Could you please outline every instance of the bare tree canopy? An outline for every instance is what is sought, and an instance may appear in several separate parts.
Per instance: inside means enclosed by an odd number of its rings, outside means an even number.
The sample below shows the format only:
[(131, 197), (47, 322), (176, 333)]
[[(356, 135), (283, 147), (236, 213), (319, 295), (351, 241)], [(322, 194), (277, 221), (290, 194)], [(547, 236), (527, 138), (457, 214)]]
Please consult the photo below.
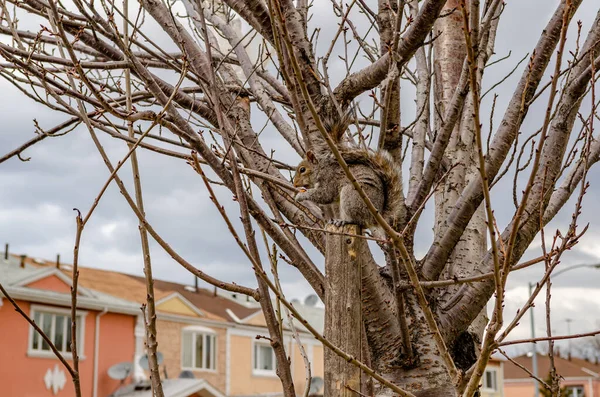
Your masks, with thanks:
[[(484, 84), (487, 68), (503, 60), (494, 54), (498, 26), (512, 22), (503, 18), (503, 0), (434, 0), (324, 1), (337, 18), (327, 26), (314, 26), (310, 19), (318, 5), (305, 0), (185, 0), (177, 1), (147, 0), (115, 2), (108, 0), (2, 0), (0, 75), (28, 97), (65, 116), (63, 122), (51, 128), (37, 127), (37, 136), (1, 154), (0, 164), (47, 139), (78, 129), (89, 134), (110, 175), (90, 209), (77, 219), (77, 243), (108, 185), (115, 183), (139, 222), (148, 292), (148, 349), (156, 353), (150, 238), (193, 275), (219, 288), (251, 296), (260, 301), (268, 326), (285, 397), (293, 397), (305, 391), (295, 390), (275, 300), (302, 322), (300, 315), (286, 299), (277, 277), (277, 267), (294, 266), (326, 305), (325, 335), (307, 326), (325, 346), (325, 395), (474, 396), (491, 354), (501, 347), (545, 286), (548, 332), (543, 339), (552, 349), (550, 276), (564, 252), (574, 247), (586, 229), (579, 219), (588, 183), (588, 171), (600, 158), (600, 143), (593, 127), (598, 123), (596, 81), (600, 64), (600, 8), (588, 32), (572, 17), (586, 0), (558, 0), (535, 46), (508, 76)], [(146, 218), (140, 172), (135, 154), (141, 149), (178, 159), (182, 167), (191, 167), (198, 175), (238, 248), (243, 252), (256, 275), (258, 289), (218, 279), (185, 260)], [(541, 262), (546, 271), (517, 315), (503, 313), (508, 274)], [(128, 146), (127, 156), (114, 163), (99, 139), (106, 134)], [(423, 256), (415, 254), (416, 227), (434, 228), (432, 242)], [(563, 209), (574, 215), (568, 228), (549, 234), (543, 228)], [(515, 80), (505, 109), (496, 106), (495, 87)], [(219, 202), (215, 189), (228, 191), (239, 206), (234, 214)], [(515, 203), (507, 219), (495, 220), (495, 200)], [(537, 258), (522, 262), (523, 254), (538, 237), (543, 251)], [(308, 167), (317, 177), (292, 185), (290, 178)], [(126, 162), (132, 163), (133, 189), (120, 178)], [(554, 372), (543, 386), (557, 392), (560, 381)], [(425, 206), (433, 207), (433, 223), (423, 226)], [(152, 376), (154, 392), (162, 396), (158, 370)], [(491, 298), (493, 306), (489, 319), (485, 309)], [(318, 200), (328, 187), (330, 198)], [(403, 107), (413, 101), (414, 112)], [(320, 38), (326, 29), (331, 40)]]

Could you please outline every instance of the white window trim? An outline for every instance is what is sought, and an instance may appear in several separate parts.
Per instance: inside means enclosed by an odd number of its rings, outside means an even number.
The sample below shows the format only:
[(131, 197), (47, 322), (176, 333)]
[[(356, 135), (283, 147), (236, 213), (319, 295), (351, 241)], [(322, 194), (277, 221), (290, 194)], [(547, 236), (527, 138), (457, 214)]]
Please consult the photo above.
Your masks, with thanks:
[[(269, 377), (277, 377), (276, 370), (276, 358), (274, 350), (270, 344), (271, 343), (254, 340), (252, 344), (251, 358), (252, 372), (252, 376)], [(256, 346), (267, 346), (271, 348), (273, 358), (273, 362), (275, 366), (273, 370), (256, 369), (254, 366), (255, 362)]]
[(210, 328), (199, 325), (190, 325), (192, 326), (187, 326), (183, 328), (184, 333), (185, 332), (194, 332), (208, 334), (216, 335), (216, 331)]
[(566, 391), (572, 390), (576, 388), (581, 388), (583, 394), (577, 393), (577, 397), (586, 395), (585, 394), (585, 386), (580, 384), (576, 384), (578, 385), (566, 385), (565, 387)]
[[(484, 375), (482, 378), (482, 386), (481, 390), (484, 391), (489, 392), (493, 392), (495, 393), (499, 391), (498, 376), (498, 370), (495, 368), (486, 368), (484, 371)], [(490, 372), (495, 373), (495, 384), (496, 388), (491, 388), (485, 387), (486, 373), (486, 372)]]
[[(80, 326), (77, 329), (77, 351), (80, 361), (86, 358), (84, 353), (85, 341), (85, 324), (88, 311), (76, 310), (76, 316), (81, 318)], [(27, 356), (31, 357), (48, 358), (58, 358), (52, 350), (48, 351), (33, 350), (33, 336), (38, 333), (32, 326), (29, 326), (29, 333), (27, 351)], [(47, 313), (71, 316), (71, 309), (57, 308), (57, 307), (32, 304), (30, 307), (30, 318), (35, 320), (35, 312), (39, 311)], [(61, 355), (68, 360), (72, 360), (73, 356), (71, 352), (61, 352)]]
[[(181, 369), (196, 372), (202, 372), (217, 373), (218, 364), (217, 343), (217, 333), (212, 329), (201, 326), (189, 326), (182, 329), (181, 336)], [(186, 333), (190, 333), (194, 335), (192, 339), (192, 350), (193, 352), (196, 342), (196, 335), (203, 335), (203, 337), (209, 336), (213, 338), (212, 349), (214, 368), (206, 368), (188, 367), (184, 366), (184, 340), (183, 335)], [(205, 358), (203, 355), (203, 362)], [(196, 356), (194, 354), (192, 357)]]

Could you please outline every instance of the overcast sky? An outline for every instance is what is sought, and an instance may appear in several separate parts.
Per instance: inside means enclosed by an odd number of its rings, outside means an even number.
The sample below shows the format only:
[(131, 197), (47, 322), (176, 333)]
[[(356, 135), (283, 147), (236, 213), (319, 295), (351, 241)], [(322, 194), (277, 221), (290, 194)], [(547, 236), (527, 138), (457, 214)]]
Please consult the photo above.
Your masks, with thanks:
[[(50, 138), (23, 153), (32, 160), (24, 163), (15, 158), (0, 165), (0, 241), (10, 243), (10, 252), (51, 259), (59, 252), (63, 262), (71, 262), (75, 228), (74, 208), (87, 211), (107, 178), (108, 172), (85, 130), (80, 128), (60, 138)], [(254, 286), (255, 280), (250, 266), (237, 247), (210, 201), (199, 177), (183, 162), (144, 151), (138, 151), (148, 220), (168, 243), (190, 262), (216, 278)], [(142, 274), (142, 262), (137, 220), (113, 184), (106, 193), (84, 233), (80, 253), (80, 261), (85, 266)], [(503, 77), (524, 56), (530, 52), (558, 1), (554, 0), (508, 0), (497, 38), (496, 59), (513, 51), (510, 58), (486, 71), (484, 86), (489, 87)], [(600, 270), (579, 269), (557, 277), (553, 290), (553, 327), (558, 334), (566, 332), (566, 318), (572, 319), (571, 330), (584, 332), (594, 329), (600, 319)], [(0, 151), (4, 154), (34, 136), (33, 118), (45, 129), (65, 120), (64, 115), (54, 113), (26, 98), (8, 82), (0, 79)], [(590, 222), (590, 229), (579, 245), (564, 256), (561, 267), (575, 264), (600, 262), (600, 213), (597, 209), (600, 201), (600, 166), (590, 173), (591, 187), (586, 197), (580, 225)], [(511, 275), (507, 297), (507, 319), (523, 304), (527, 295), (527, 283), (542, 275), (542, 265)], [(157, 278), (192, 284), (194, 278), (152, 243), (153, 272)], [(501, 226), (507, 223), (514, 210), (510, 185), (499, 184), (491, 197)], [(320, 7), (311, 20), (312, 26), (322, 26), (319, 54), (323, 56), (328, 40), (336, 31), (327, 2), (318, 2)], [(294, 269), (282, 264), (283, 285), (290, 297), (305, 297), (311, 290)], [(495, 92), (499, 95), (496, 118), (501, 117), (516, 81), (526, 63)], [(598, 10), (597, 0), (585, 0), (576, 17), (584, 22), (582, 32), (586, 34)], [(296, 160), (268, 128), (264, 135), (278, 157), (293, 164)], [(126, 152), (125, 143), (100, 135), (102, 141), (115, 164)], [(523, 132), (532, 133), (542, 124), (544, 103), (532, 108)], [(419, 228), (417, 253), (424, 253), (432, 237), (430, 225)], [(569, 205), (548, 228), (550, 235), (558, 226), (565, 230), (573, 205)], [(219, 195), (229, 212), (235, 217), (237, 207), (228, 191), (217, 188)], [(543, 301), (539, 299), (536, 314), (538, 335), (544, 332)], [(515, 338), (527, 337), (529, 331), (528, 316), (514, 334)], [(406, 95), (403, 100), (403, 113), (411, 115), (414, 98)], [(535, 243), (527, 255), (532, 257), (541, 254), (540, 243)], [(129, 182), (130, 168), (126, 165), (120, 175)], [(315, 261), (322, 267), (322, 258), (314, 254)], [(483, 104), (489, 108), (490, 94)], [(571, 45), (575, 34), (570, 31)], [(334, 79), (342, 74), (331, 73)]]

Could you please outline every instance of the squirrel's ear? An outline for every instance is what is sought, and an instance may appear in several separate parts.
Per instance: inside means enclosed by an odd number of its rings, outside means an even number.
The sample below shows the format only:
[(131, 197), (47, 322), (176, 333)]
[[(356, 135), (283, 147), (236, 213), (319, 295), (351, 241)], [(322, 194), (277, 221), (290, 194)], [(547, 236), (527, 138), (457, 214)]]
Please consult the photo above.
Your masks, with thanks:
[(308, 161), (314, 164), (318, 163), (317, 162), (317, 160), (315, 154), (310, 150), (306, 152), (306, 156)]

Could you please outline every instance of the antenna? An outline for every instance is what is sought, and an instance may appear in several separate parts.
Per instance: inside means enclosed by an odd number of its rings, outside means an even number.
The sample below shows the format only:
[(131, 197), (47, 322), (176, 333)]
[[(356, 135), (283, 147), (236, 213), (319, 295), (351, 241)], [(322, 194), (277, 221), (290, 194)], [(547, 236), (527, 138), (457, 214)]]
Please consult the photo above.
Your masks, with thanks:
[[(139, 363), (141, 367), (145, 370), (149, 370), (149, 365), (148, 356), (149, 355), (145, 354), (139, 359)], [(156, 353), (157, 359), (157, 365), (161, 365), (163, 361), (163, 354), (157, 351)]]
[(194, 379), (195, 377), (195, 376), (193, 372), (188, 370), (185, 370), (181, 372), (179, 376), (180, 379)]
[(307, 306), (315, 307), (319, 300), (318, 296), (314, 294), (310, 294), (305, 298), (304, 303)]
[(109, 377), (112, 379), (124, 381), (132, 372), (133, 368), (133, 364), (128, 362), (123, 362), (114, 365), (109, 368), (107, 372)]
[(313, 377), (312, 376), (310, 385), (309, 394), (315, 394), (319, 392), (323, 386), (324, 382), (323, 378), (319, 377)]

